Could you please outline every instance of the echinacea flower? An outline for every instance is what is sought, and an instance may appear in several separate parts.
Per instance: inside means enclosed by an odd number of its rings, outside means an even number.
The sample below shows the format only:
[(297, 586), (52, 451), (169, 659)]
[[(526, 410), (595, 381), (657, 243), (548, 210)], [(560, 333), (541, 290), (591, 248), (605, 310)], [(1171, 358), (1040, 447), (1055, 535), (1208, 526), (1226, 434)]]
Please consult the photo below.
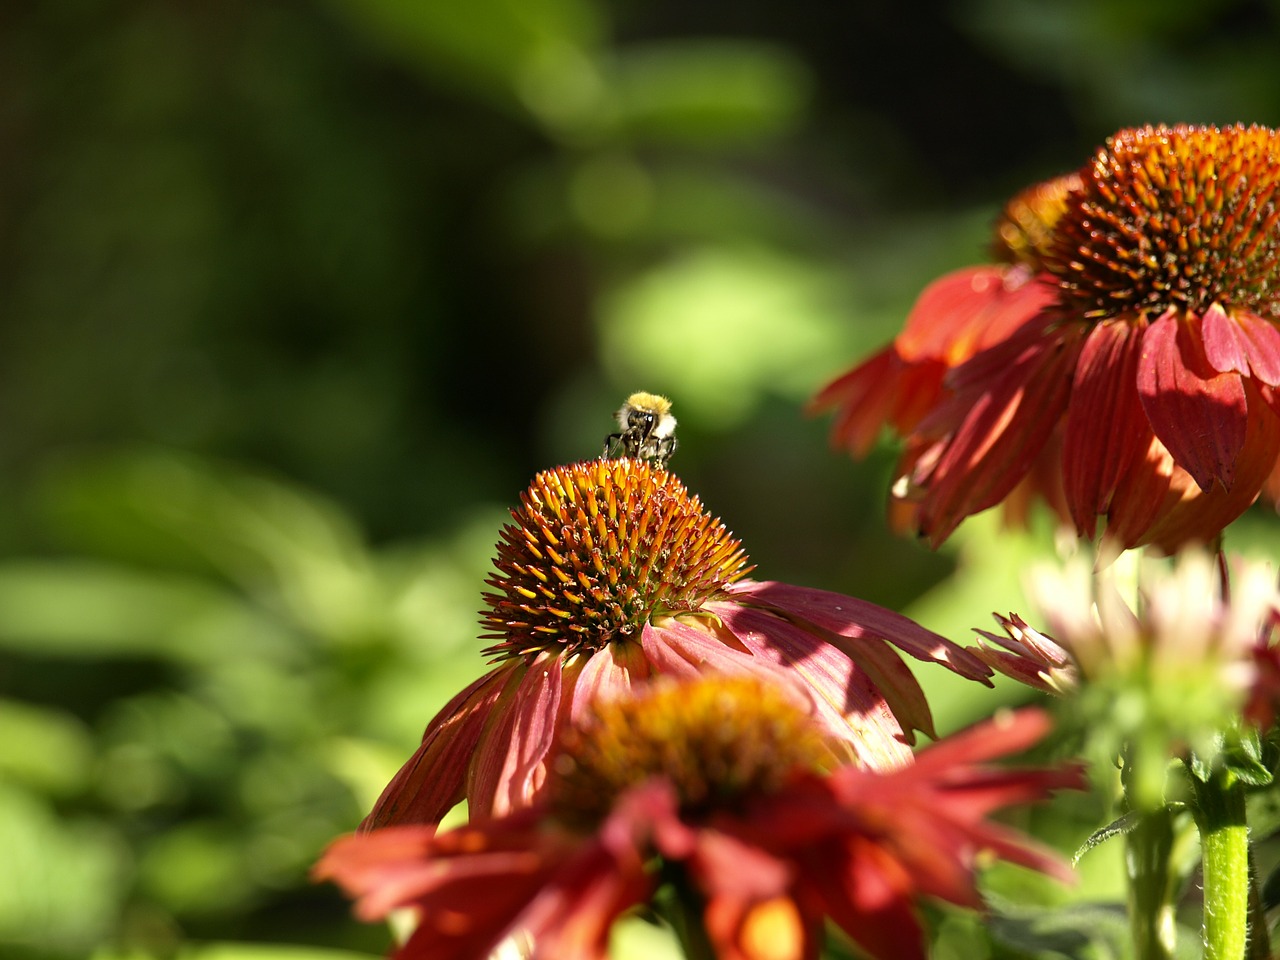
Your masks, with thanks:
[(1038, 689), (1069, 695), (1082, 701), (1083, 723), (1111, 749), (1127, 742), (1145, 750), (1149, 774), (1154, 782), (1167, 759), (1191, 749), (1211, 760), (1223, 736), (1238, 727), (1242, 718), (1264, 729), (1271, 722), (1280, 689), (1274, 643), (1280, 616), (1280, 597), (1275, 570), (1266, 562), (1237, 559), (1231, 563), (1230, 590), (1226, 589), (1223, 570), (1205, 551), (1191, 550), (1170, 561), (1144, 558), (1139, 565), (1135, 597), (1128, 601), (1118, 582), (1121, 574), (1114, 566), (1095, 572), (1082, 557), (1062, 568), (1042, 566), (1029, 577), (1028, 590), (1045, 623), (1045, 632), (1030, 628), (1021, 617), (996, 617), (1008, 638), (981, 630), (982, 644), (973, 652), (997, 670)]
[(904, 327), (892, 343), (822, 388), (809, 405), (813, 411), (836, 410), (831, 440), (860, 458), (868, 453), (885, 425), (902, 435), (908, 435), (945, 394), (945, 374), (972, 356), (1003, 340), (1053, 302), (1054, 290), (1044, 283), (1033, 282), (1044, 271), (1043, 258), (1053, 225), (1065, 210), (1065, 198), (1080, 180), (1072, 173), (1034, 186), (1015, 196), (1003, 209), (995, 227), (992, 251), (997, 263), (959, 269), (929, 284), (912, 307)]
[(1181, 126), (1128, 129), (1115, 134), (1078, 173), (1079, 180), (1035, 247), (1039, 282), (1049, 294), (1042, 308), (947, 372), (942, 394), (908, 431), (894, 496), (916, 530), (937, 546), (966, 517), (1003, 501), (1026, 480), (1053, 505), (1063, 503), (1080, 536), (1093, 537), (1102, 516), (1107, 540), (1122, 549), (1151, 543), (1170, 553), (1187, 542), (1208, 542), (1253, 502), (1276, 468), (1280, 448), (1280, 329), (1280, 134), (1261, 126)]
[[(992, 251), (996, 263), (959, 269), (927, 285), (913, 306), (902, 330), (889, 345), (823, 387), (810, 403), (810, 411), (835, 410), (830, 441), (858, 458), (865, 457), (886, 425), (901, 437), (909, 436), (936, 405), (950, 394), (945, 382), (950, 371), (975, 355), (1000, 342), (1052, 304), (1056, 293), (1043, 262), (1055, 223), (1064, 212), (1067, 195), (1080, 184), (1079, 176), (1073, 173), (1031, 186), (1007, 202), (994, 228)], [(896, 508), (890, 514), (894, 526), (902, 530), (913, 522), (912, 511)], [(1025, 504), (1010, 504), (1016, 517)]]
[(532, 807), (441, 834), (424, 825), (393, 827), (339, 839), (317, 864), (316, 877), (333, 879), (355, 898), (358, 917), (376, 921), (396, 908), (410, 908), (418, 923), (396, 960), (460, 960), (487, 955), (503, 941), (516, 936), (531, 960), (604, 960), (611, 924), (632, 908), (647, 904), (676, 913), (715, 956), (737, 960), (812, 960), (818, 956), (827, 917), (875, 959), (923, 960), (925, 952), (915, 903), (922, 895), (968, 907), (982, 907), (974, 877), (977, 864), (997, 857), (1068, 880), (1071, 875), (1064, 862), (1010, 829), (985, 821), (994, 809), (1044, 799), (1053, 790), (1083, 786), (1078, 768), (1019, 770), (989, 766), (984, 762), (1030, 746), (1048, 730), (1045, 714), (1026, 711), (952, 737), (923, 751), (915, 764), (879, 773), (848, 766), (826, 772), (825, 728), (788, 692), (753, 677), (710, 676), (685, 682), (656, 682), (634, 697), (598, 701), (565, 731), (543, 795)]
[(421, 746), (389, 784), (364, 824), (366, 829), (404, 823), (437, 823), (452, 806), (466, 798), (472, 817), (502, 814), (530, 802), (544, 787), (547, 757), (558, 729), (597, 695), (625, 695), (657, 674), (692, 675), (705, 671), (767, 675), (802, 688), (844, 759), (878, 770), (909, 763), (912, 730), (933, 734), (929, 710), (919, 686), (891, 645), (919, 659), (942, 664), (960, 675), (986, 683), (992, 671), (972, 654), (900, 615), (864, 601), (820, 590), (744, 579), (750, 567), (738, 540), (668, 471), (646, 460), (620, 459), (588, 461), (546, 471), (536, 477), (502, 531), (484, 617), (495, 667), (452, 699), (426, 727)]

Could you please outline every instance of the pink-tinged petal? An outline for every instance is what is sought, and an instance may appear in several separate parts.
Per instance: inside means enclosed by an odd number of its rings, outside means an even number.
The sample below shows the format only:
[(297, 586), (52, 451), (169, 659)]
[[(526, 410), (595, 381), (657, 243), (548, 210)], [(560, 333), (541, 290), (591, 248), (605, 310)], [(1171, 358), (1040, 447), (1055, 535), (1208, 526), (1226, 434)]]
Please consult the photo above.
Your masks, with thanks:
[(691, 626), (676, 618), (667, 618), (659, 627), (647, 622), (642, 629), (641, 642), (647, 659), (656, 673), (671, 675), (681, 679), (696, 678), (708, 672), (726, 673), (732, 675), (750, 674), (755, 667), (754, 658), (743, 648), (735, 650), (702, 629)]
[[(755, 662), (764, 665), (778, 664), (782, 672), (800, 676), (810, 689), (817, 713), (815, 719), (833, 736), (850, 747), (862, 766), (883, 771), (911, 762), (911, 755), (901, 723), (883, 694), (853, 660), (820, 637), (769, 612), (730, 603), (708, 605), (755, 656)], [(929, 722), (926, 703), (923, 721)]]
[(427, 726), (422, 743), (384, 790), (370, 813), (360, 825), (361, 832), (398, 824), (423, 823), (435, 824), (464, 797), (467, 772), (490, 714), (496, 703), (518, 684), (519, 676), (509, 665), (503, 665), (475, 681), (450, 701)]
[(528, 805), (539, 794), (545, 779), (545, 762), (553, 744), (562, 700), (562, 657), (540, 653), (526, 668), (518, 687), (504, 709), (497, 711), (478, 743), (467, 792), (472, 819), (499, 816)]
[[(809, 673), (783, 665), (784, 657), (768, 643), (758, 642), (749, 645), (741, 635), (734, 640), (738, 648), (730, 647), (725, 641), (734, 637), (722, 628), (715, 636), (674, 618), (669, 618), (658, 625), (646, 624), (641, 635), (647, 656), (656, 672), (687, 680), (713, 672), (733, 676), (767, 678), (781, 689), (790, 691), (798, 704), (815, 711), (815, 720), (827, 729), (833, 737), (865, 754), (864, 762), (885, 765), (911, 760), (909, 749), (886, 736), (885, 727), (900, 732), (885, 702), (872, 692), (860, 691), (871, 702), (865, 707), (867, 719), (855, 725), (860, 736), (851, 738), (851, 727), (855, 726), (835, 705), (835, 701), (844, 702), (844, 690), (835, 684), (818, 689)], [(708, 604), (705, 609), (713, 613), (737, 613), (729, 604)], [(829, 699), (833, 687), (839, 695)]]
[(710, 828), (699, 831), (696, 848), (688, 859), (689, 868), (700, 889), (708, 896), (726, 895), (745, 900), (765, 900), (784, 894), (795, 878), (795, 866), (788, 859), (776, 855), (755, 842), (746, 841), (729, 833)]
[(1270, 386), (1280, 385), (1280, 331), (1274, 323), (1247, 311), (1236, 311), (1229, 315), (1220, 304), (1215, 303), (1205, 313), (1202, 323), (1202, 334), (1206, 358), (1213, 369), (1222, 373), (1233, 372), (1253, 377)]
[(1077, 363), (1066, 421), (1062, 466), (1065, 492), (1071, 515), (1081, 537), (1093, 538), (1098, 517), (1107, 513), (1120, 480), (1147, 450), (1152, 433), (1135, 386), (1143, 339), (1128, 321), (1106, 321), (1095, 326), (1086, 339)]
[(963, 647), (917, 624), (908, 617), (867, 601), (823, 590), (770, 581), (742, 581), (727, 588), (728, 592), (748, 602), (763, 603), (785, 614), (794, 615), (842, 637), (857, 640), (874, 637), (888, 642), (916, 659), (939, 664), (968, 679), (986, 682), (991, 675), (991, 670)]
[[(1066, 407), (1080, 339), (1077, 325), (1045, 331), (1038, 320), (1006, 341), (984, 351), (953, 371), (949, 384), (956, 394), (922, 422), (903, 460), (910, 465), (908, 481), (897, 488), (894, 495), (919, 502), (915, 517), (917, 530), (936, 548), (963, 519), (999, 503), (1025, 476), (1043, 450)], [(931, 445), (928, 437), (941, 437)]]
[(651, 674), (650, 665), (639, 642), (611, 642), (590, 655), (573, 685), (568, 719), (573, 722), (580, 721), (595, 697), (609, 698), (628, 695), (640, 684), (648, 680)]
[[(849, 664), (864, 676), (857, 679), (857, 685), (886, 706), (893, 716), (897, 729), (892, 735), (914, 743), (913, 730), (919, 730), (932, 737), (936, 736), (928, 703), (913, 674), (885, 640), (870, 635), (852, 641), (812, 624), (793, 622), (791, 618), (773, 608), (764, 608), (766, 616), (762, 617), (752, 608), (725, 604), (716, 610), (730, 629), (739, 634), (754, 652), (768, 659), (776, 658), (779, 650), (788, 661), (815, 658), (827, 661), (837, 677), (848, 673)], [(833, 685), (830, 691), (822, 691), (829, 700), (843, 688)], [(847, 716), (852, 705), (847, 702), (844, 711)], [(779, 626), (778, 616), (783, 616), (783, 627)], [(839, 706), (839, 700), (831, 699), (833, 706)], [(881, 709), (877, 704), (872, 713)]]
[(1239, 456), (1244, 445), (1249, 412), (1240, 375), (1214, 373), (1198, 348), (1195, 335), (1172, 308), (1150, 325), (1143, 338), (1143, 347), (1138, 374), (1138, 389), (1145, 412), (1153, 430), (1179, 466), (1188, 472), (1203, 491), (1209, 491), (1217, 482), (1229, 491), (1234, 485)]

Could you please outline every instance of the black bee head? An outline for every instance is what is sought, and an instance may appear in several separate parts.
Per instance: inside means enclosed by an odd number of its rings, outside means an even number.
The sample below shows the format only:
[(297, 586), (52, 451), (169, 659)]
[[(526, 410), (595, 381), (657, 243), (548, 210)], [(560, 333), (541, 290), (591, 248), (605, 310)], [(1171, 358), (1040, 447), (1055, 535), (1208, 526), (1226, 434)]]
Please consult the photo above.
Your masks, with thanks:
[(656, 416), (652, 411), (637, 410), (633, 410), (628, 419), (628, 426), (632, 429), (639, 429), (646, 433), (652, 430), (656, 420)]

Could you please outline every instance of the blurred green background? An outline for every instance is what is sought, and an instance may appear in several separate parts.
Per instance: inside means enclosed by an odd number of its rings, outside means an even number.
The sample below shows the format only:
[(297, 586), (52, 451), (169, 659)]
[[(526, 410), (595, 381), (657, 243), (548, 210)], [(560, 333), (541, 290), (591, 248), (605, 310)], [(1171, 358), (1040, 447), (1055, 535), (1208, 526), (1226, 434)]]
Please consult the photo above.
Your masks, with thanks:
[[(744, 541), (762, 576), (833, 588), (905, 610), (957, 639), (1018, 602), (1017, 572), (1046, 540), (1009, 536), (981, 517), (938, 556), (885, 532), (883, 506), (893, 450), (858, 465), (827, 450), (825, 421), (804, 417), (802, 404), (825, 380), (892, 335), (921, 287), (940, 272), (981, 260), (997, 207), (1020, 186), (1076, 166), (1116, 127), (1156, 121), (1280, 122), (1280, 4), (1272, 0), (956, 0), (937, 4), (650, 0), (379, 0), (172, 2), (61, 0), (0, 6), (0, 957), (34, 960), (80, 957), (321, 960), (382, 952), (387, 932), (354, 924), (341, 897), (305, 876), (325, 842), (356, 825), (438, 705), (483, 669), (474, 621), (498, 526), (537, 469), (597, 454), (621, 397), (640, 387), (672, 396), (683, 442), (672, 466)], [(928, 677), (941, 727), (951, 730), (1008, 697)], [(1266, 537), (1277, 522), (1259, 510), (1249, 521)]]

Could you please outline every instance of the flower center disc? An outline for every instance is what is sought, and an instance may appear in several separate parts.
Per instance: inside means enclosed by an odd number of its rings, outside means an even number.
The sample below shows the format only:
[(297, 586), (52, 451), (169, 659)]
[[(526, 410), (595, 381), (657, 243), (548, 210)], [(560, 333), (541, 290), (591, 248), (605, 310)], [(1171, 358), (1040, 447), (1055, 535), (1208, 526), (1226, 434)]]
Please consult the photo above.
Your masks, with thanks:
[(514, 523), (504, 526), (497, 548), (496, 571), (486, 582), (497, 591), (484, 594), (488, 608), (480, 613), (489, 638), (501, 641), (487, 650), (502, 660), (543, 650), (594, 650), (615, 639), (632, 636), (656, 613), (695, 611), (729, 583), (744, 576), (751, 568), (741, 547), (719, 520), (711, 516), (674, 475), (644, 460), (620, 459), (587, 461), (539, 473), (512, 512)]
[(1126, 130), (1114, 135), (1081, 172), (1083, 187), (1068, 200), (1046, 267), (1059, 277), (1065, 296), (1090, 320), (1124, 314), (1159, 314), (1173, 307), (1201, 314), (1215, 303), (1272, 318), (1280, 316), (1275, 290), (1280, 279), (1280, 208), (1277, 203), (1277, 186), (1280, 182), (1280, 138), (1275, 131), (1259, 126), (1208, 127), (1179, 125)]

